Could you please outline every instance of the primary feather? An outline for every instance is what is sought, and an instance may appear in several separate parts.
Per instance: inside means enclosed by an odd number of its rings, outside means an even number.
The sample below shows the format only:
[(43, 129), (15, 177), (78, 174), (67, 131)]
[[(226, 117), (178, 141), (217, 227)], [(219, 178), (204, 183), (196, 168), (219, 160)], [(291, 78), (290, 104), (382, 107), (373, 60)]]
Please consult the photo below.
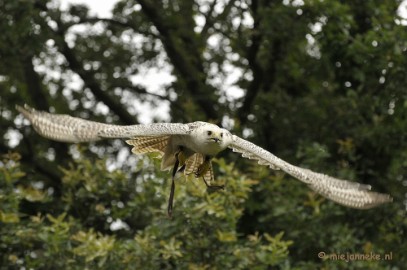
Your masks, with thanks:
[(233, 136), (233, 143), (229, 146), (234, 152), (238, 152), (251, 159), (258, 160), (259, 163), (273, 168), (282, 170), (303, 182), (309, 185), (310, 188), (329, 199), (345, 206), (362, 209), (367, 209), (393, 200), (389, 195), (369, 191), (371, 186), (336, 178), (292, 165), (286, 162), (260, 147), (250, 142), (236, 136)]

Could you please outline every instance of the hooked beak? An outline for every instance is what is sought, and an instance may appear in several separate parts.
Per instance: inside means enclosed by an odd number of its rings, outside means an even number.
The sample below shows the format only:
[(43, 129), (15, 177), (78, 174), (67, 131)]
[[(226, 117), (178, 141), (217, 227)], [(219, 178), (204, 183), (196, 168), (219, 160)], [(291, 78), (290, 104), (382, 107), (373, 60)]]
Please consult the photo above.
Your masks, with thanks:
[(221, 134), (214, 134), (208, 139), (211, 141), (216, 143), (220, 143), (222, 140), (221, 136), (219, 135)]
[(220, 139), (218, 138), (212, 138), (210, 139), (217, 143), (218, 142), (220, 142)]

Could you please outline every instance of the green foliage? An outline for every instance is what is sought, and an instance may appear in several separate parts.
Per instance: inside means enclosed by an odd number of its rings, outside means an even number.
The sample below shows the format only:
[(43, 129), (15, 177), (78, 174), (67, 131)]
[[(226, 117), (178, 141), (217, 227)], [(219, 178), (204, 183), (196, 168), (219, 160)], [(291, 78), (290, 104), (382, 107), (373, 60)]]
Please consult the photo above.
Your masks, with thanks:
[[(19, 154), (10, 154), (3, 157), (0, 179), (2, 193), (1, 232), (0, 236), (2, 265), (18, 266), (28, 268), (76, 268), (80, 269), (82, 265), (88, 268), (100, 267), (104, 269), (118, 268), (151, 269), (163, 268), (198, 269), (228, 268), (245, 269), (250, 268), (261, 269), (282, 264), (288, 257), (288, 248), (293, 242), (285, 239), (282, 232), (273, 236), (267, 233), (244, 236), (237, 231), (237, 223), (242, 214), (242, 207), (253, 185), (257, 183), (242, 176), (222, 159), (216, 162), (223, 174), (218, 180), (227, 183), (226, 191), (209, 193), (205, 189), (205, 184), (191, 177), (177, 179), (175, 214), (171, 220), (165, 215), (166, 196), (160, 196), (155, 206), (142, 204), (157, 194), (168, 194), (168, 189), (161, 173), (136, 182), (143, 192), (138, 192), (121, 171), (108, 171), (101, 160), (92, 163), (86, 159), (77, 160), (67, 168), (60, 168), (63, 172), (64, 210), (55, 212), (61, 202), (49, 195), (41, 187), (19, 188), (18, 182), (27, 177), (20, 171)], [(32, 204), (50, 202), (55, 206), (31, 215), (19, 211), (25, 200)], [(149, 224), (139, 229), (128, 226), (118, 230), (109, 225), (112, 218), (119, 218), (124, 222), (136, 222), (147, 223), (144, 219), (149, 218)], [(120, 199), (121, 205), (113, 202)]]
[[(0, 164), (0, 269), (30, 268), (37, 269), (162, 269), (231, 269), (404, 269), (407, 262), (406, 180), (407, 176), (407, 34), (405, 20), (398, 15), (400, 0), (332, 1), (309, 0), (299, 1), (128, 0), (116, 2), (111, 18), (98, 18), (87, 6), (73, 4), (65, 10), (50, 0), (1, 0), (0, 5), (0, 153), (5, 154)], [(148, 109), (168, 108), (171, 122), (210, 121), (225, 124), (237, 135), (248, 134), (248, 139), (291, 163), (323, 173), (372, 185), (374, 191), (391, 194), (395, 202), (375, 209), (357, 211), (334, 204), (310, 191), (305, 185), (280, 172), (276, 172), (226, 152), (214, 164), (216, 179), (227, 188), (218, 192), (207, 191), (202, 181), (190, 177), (177, 179), (174, 218), (168, 219), (165, 213), (170, 184), (168, 172), (158, 172), (159, 162), (154, 159), (130, 156), (123, 142), (106, 140), (77, 148), (43, 139), (19, 117), (14, 107), (25, 103), (39, 109), (69, 114), (96, 121), (121, 124), (136, 124)], [(330, 254), (358, 253), (393, 254), (393, 260), (360, 260), (348, 262), (317, 257), (320, 251)], [(173, 78), (154, 91), (145, 85), (144, 74), (167, 70)], [(160, 113), (153, 112), (153, 121), (162, 121)]]

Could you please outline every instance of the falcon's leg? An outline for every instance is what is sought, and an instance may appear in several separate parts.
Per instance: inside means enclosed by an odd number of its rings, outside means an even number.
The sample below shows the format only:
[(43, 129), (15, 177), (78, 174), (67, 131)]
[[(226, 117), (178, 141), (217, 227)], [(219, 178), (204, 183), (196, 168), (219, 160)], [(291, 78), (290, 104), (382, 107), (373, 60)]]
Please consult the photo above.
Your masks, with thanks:
[(224, 185), (209, 185), (206, 180), (205, 178), (205, 174), (208, 170), (210, 167), (210, 157), (208, 156), (206, 156), (204, 161), (198, 168), (196, 173), (195, 174), (196, 177), (202, 177), (203, 180), (208, 189), (215, 189), (215, 190), (224, 188)]
[[(174, 166), (172, 172), (172, 180), (170, 194), (168, 204), (168, 210), (167, 208), (168, 216), (171, 217), (172, 217), (173, 202), (175, 190), (175, 176), (178, 171), (183, 171), (185, 168), (185, 157), (183, 152), (181, 151), (183, 150), (182, 147), (180, 147), (178, 152), (176, 152), (175, 157), (176, 160), (175, 161)], [(180, 164), (182, 166), (179, 168)]]

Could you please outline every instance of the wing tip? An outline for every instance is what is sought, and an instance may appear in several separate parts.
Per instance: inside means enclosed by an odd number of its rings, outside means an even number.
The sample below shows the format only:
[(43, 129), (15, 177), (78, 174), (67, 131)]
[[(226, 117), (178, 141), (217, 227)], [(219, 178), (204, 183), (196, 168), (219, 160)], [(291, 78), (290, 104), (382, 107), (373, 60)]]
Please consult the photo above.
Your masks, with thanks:
[(382, 205), (388, 203), (392, 203), (393, 201), (393, 197), (390, 196), (392, 195), (374, 192), (368, 192), (368, 193), (370, 196), (370, 200), (369, 202), (365, 202), (357, 205), (350, 206), (350, 207), (360, 209), (371, 209)]
[(391, 195), (387, 194), (382, 194), (383, 196), (383, 203), (389, 203), (393, 202), (393, 197)]
[(22, 114), (23, 114), (23, 116), (30, 120), (31, 120), (32, 116), (32, 114), (36, 112), (36, 110), (35, 109), (31, 107), (26, 104), (22, 105), (24, 106), (17, 105), (15, 106), (16, 110)]
[(389, 194), (385, 194), (378, 193), (374, 194), (376, 195), (374, 201), (363, 206), (361, 209), (369, 209), (377, 207), (387, 203), (392, 203), (393, 201), (393, 196), (392, 198)]

